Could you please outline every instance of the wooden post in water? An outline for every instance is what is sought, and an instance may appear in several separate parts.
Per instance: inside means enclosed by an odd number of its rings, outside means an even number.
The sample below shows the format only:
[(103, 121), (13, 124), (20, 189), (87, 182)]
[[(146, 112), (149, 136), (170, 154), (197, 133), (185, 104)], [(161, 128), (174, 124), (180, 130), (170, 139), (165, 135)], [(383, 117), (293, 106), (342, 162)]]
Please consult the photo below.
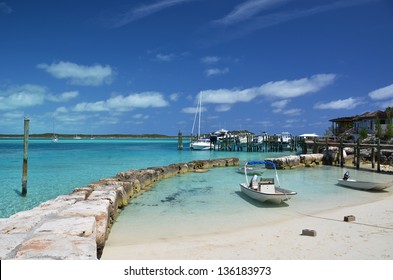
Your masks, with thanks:
[(380, 139), (378, 139), (377, 148), (377, 172), (381, 172), (380, 164), (381, 160), (381, 154)]
[[(372, 169), (376, 168), (375, 167), (375, 150), (374, 146), (372, 147), (371, 148), (371, 155), (372, 165)], [(375, 145), (375, 140), (374, 143)]]
[(303, 154), (307, 154), (308, 153), (307, 148), (307, 144), (305, 138), (303, 138), (302, 143), (302, 152)]
[(360, 167), (360, 137), (357, 141), (356, 150), (355, 163), (356, 161), (356, 169), (359, 169)]
[(29, 129), (29, 118), (25, 117), (24, 122), (24, 144), (23, 161), (23, 165), (22, 184), (22, 190), (21, 194), (23, 197), (26, 196), (27, 192), (27, 183), (28, 163), (28, 149)]
[(340, 166), (343, 167), (344, 167), (344, 153), (343, 140), (341, 137), (340, 142), (339, 152), (340, 162)]
[(179, 129), (178, 138), (178, 150), (182, 150), (183, 148), (182, 134), (180, 130)]
[(317, 142), (315, 137), (313, 140), (313, 153), (318, 153), (318, 147)]
[[(325, 137), (325, 153), (326, 159), (329, 159), (329, 150), (328, 137)], [(333, 164), (333, 158), (331, 163), (329, 162), (328, 161), (329, 166), (331, 164)]]

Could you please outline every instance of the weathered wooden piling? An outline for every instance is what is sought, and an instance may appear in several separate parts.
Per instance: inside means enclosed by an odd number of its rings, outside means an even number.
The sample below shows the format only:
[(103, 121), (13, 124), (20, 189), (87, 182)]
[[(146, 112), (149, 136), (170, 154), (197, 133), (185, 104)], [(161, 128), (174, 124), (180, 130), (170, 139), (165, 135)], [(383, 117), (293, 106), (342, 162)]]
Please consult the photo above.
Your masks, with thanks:
[(182, 150), (183, 148), (183, 146), (182, 133), (179, 129), (178, 138), (178, 150)]
[(341, 137), (340, 142), (339, 150), (340, 162), (340, 166), (343, 167), (344, 167), (345, 162), (344, 155), (344, 151), (343, 140)]
[[(393, 150), (393, 145), (389, 144), (381, 144), (381, 140), (378, 138), (376, 145), (375, 142), (373, 144), (367, 143), (362, 144), (360, 140), (355, 143), (344, 143), (341, 139), (339, 143), (334, 142), (324, 141), (314, 139), (312, 144), (313, 153), (319, 153), (323, 148), (328, 150), (332, 147), (337, 147), (339, 152), (336, 162), (343, 168), (345, 163), (344, 154), (344, 149), (345, 147), (354, 149), (354, 154), (353, 165), (358, 169), (360, 168), (361, 156), (361, 149), (371, 149), (371, 160), (372, 168), (375, 168), (375, 160), (377, 164), (377, 171), (381, 173), (381, 149)], [(303, 141), (303, 154), (307, 154), (309, 142)]]
[(28, 150), (29, 130), (29, 118), (25, 117), (24, 122), (24, 142), (23, 163), (22, 182), (22, 190), (21, 194), (22, 196), (26, 196), (27, 192), (27, 183), (28, 163)]
[(358, 139), (356, 145), (356, 157), (355, 155), (356, 168), (359, 169), (360, 167), (360, 139)]
[(378, 139), (377, 148), (377, 171), (380, 172), (381, 172), (380, 163), (381, 159), (380, 161), (381, 157), (381, 150), (380, 139)]

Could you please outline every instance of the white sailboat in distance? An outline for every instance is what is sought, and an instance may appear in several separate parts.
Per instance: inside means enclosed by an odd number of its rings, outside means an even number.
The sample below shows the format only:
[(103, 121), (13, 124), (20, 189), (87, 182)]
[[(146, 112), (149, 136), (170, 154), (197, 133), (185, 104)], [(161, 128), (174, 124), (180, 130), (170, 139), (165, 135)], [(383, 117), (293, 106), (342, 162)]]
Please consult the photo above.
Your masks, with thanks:
[(193, 135), (196, 119), (198, 116), (198, 130), (196, 139), (194, 140), (191, 139), (190, 146), (191, 150), (210, 150), (211, 148), (210, 138), (207, 138), (201, 137), (200, 131), (201, 125), (202, 105), (202, 94), (200, 93), (199, 99), (195, 114), (191, 135)]

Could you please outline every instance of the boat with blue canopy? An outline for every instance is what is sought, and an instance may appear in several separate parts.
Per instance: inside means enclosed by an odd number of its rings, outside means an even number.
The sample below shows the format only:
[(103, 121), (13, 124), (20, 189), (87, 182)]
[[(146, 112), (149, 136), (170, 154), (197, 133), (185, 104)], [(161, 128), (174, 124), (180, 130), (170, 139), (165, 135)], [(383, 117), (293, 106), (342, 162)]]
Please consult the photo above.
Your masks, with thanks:
[[(279, 204), (290, 199), (298, 193), (291, 190), (285, 189), (280, 186), (280, 182), (278, 176), (275, 163), (270, 161), (251, 161), (246, 163), (244, 168), (245, 174), (245, 182), (240, 184), (240, 186), (242, 193), (255, 200), (262, 202), (269, 202)], [(275, 174), (275, 178), (267, 178), (254, 174), (251, 180), (249, 180), (247, 170), (247, 166), (258, 165), (262, 164), (268, 165), (274, 168)]]

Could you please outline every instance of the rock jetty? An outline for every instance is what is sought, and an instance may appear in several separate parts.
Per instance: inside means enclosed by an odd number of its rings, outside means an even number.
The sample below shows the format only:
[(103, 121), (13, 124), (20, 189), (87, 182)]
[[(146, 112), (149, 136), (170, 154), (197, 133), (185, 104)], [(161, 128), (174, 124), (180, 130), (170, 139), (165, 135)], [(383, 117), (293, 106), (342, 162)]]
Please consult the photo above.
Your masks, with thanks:
[[(322, 165), (324, 164), (325, 156), (322, 154), (302, 154), (300, 155), (293, 155), (276, 158), (267, 158), (264, 160), (269, 161), (270, 161), (275, 163), (277, 169), (287, 169), (303, 167), (311, 167), (315, 166)], [(268, 168), (273, 168), (268, 165), (265, 166)]]
[(176, 164), (160, 167), (153, 167), (141, 170), (130, 170), (118, 173), (115, 177), (101, 179), (87, 186), (75, 189), (72, 193), (60, 196), (52, 200), (45, 202), (30, 210), (17, 213), (8, 218), (0, 219), (0, 259), (39, 259), (46, 260), (53, 259), (64, 260), (89, 259), (94, 260), (99, 259), (112, 225), (121, 211), (131, 199), (152, 188), (159, 180), (190, 172), (196, 172), (216, 167), (239, 166), (239, 158), (225, 158), (223, 159), (202, 160)]

